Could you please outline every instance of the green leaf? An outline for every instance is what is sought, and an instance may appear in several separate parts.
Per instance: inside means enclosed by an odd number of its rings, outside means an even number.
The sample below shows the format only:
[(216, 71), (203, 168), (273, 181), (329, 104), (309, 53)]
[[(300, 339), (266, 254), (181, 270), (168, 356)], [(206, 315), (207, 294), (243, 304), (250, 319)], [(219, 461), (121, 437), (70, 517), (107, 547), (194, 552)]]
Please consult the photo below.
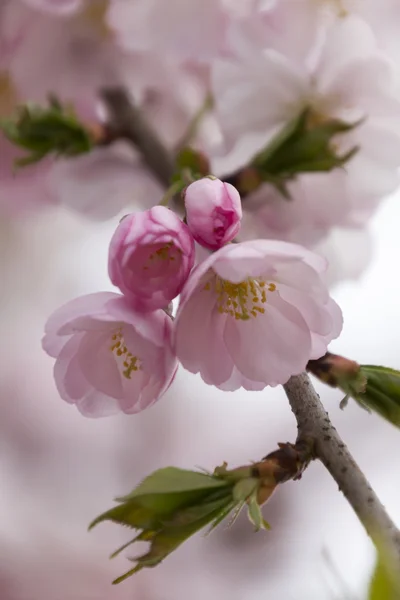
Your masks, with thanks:
[(286, 124), (271, 141), (266, 148), (256, 155), (252, 162), (253, 165), (261, 167), (265, 166), (280, 149), (284, 144), (292, 142), (300, 137), (305, 128), (306, 121), (309, 113), (309, 109), (306, 109)]
[[(164, 560), (167, 556), (177, 549), (180, 545), (190, 537), (215, 519), (217, 519), (226, 506), (227, 502), (227, 498), (223, 498), (205, 504), (197, 510), (191, 510), (190, 517), (187, 522), (181, 525), (172, 526), (168, 524), (159, 531), (155, 533), (152, 539), (149, 551), (145, 554), (135, 558), (136, 566), (113, 582), (114, 584), (119, 583), (128, 577), (136, 573), (146, 567), (154, 567)], [(186, 511), (186, 515), (190, 514)]]
[(233, 498), (238, 501), (241, 502), (247, 501), (254, 493), (258, 489), (259, 482), (256, 478), (250, 477), (248, 478), (244, 478), (238, 481), (235, 485), (233, 489)]
[(73, 156), (88, 152), (92, 149), (93, 145), (91, 134), (79, 121), (70, 107), (64, 107), (54, 98), (50, 100), (49, 106), (44, 108), (36, 105), (28, 104), (18, 108), (15, 115), (10, 119), (3, 119), (0, 123), (0, 127), (8, 139), (16, 145), (30, 152), (28, 156), (16, 159), (16, 166), (25, 166), (39, 161), (49, 154)]
[(178, 174), (187, 168), (190, 173), (198, 175), (196, 178), (200, 178), (210, 173), (210, 165), (207, 157), (201, 152), (190, 147), (185, 147), (180, 150), (175, 160), (176, 169)]
[(134, 528), (158, 528), (162, 520), (175, 513), (175, 511), (191, 504), (197, 505), (201, 503), (203, 499), (216, 491), (223, 490), (223, 495), (233, 487), (230, 482), (211, 475), (184, 470), (173, 467), (168, 467), (157, 471), (148, 477), (128, 495), (116, 499), (120, 504), (97, 517), (90, 525), (89, 530), (102, 521), (109, 520)]
[(316, 360), (309, 361), (307, 369), (322, 381), (333, 387), (341, 389), (346, 396), (341, 403), (342, 408), (346, 406), (348, 397), (352, 397), (364, 409), (375, 412), (397, 427), (400, 427), (400, 371), (382, 366), (370, 365), (361, 365), (344, 357), (327, 352), (324, 356)]
[(156, 471), (144, 479), (142, 483), (126, 496), (119, 498), (118, 501), (124, 501), (141, 496), (151, 494), (159, 494), (200, 490), (208, 490), (226, 486), (227, 482), (223, 479), (203, 473), (171, 467), (167, 467)]
[(262, 179), (271, 183), (287, 198), (288, 194), (285, 183), (300, 173), (307, 172), (325, 172), (343, 166), (359, 150), (356, 146), (341, 156), (336, 153), (334, 137), (358, 126), (360, 122), (348, 123), (335, 119), (319, 122), (310, 108), (306, 108), (295, 118), (285, 126), (263, 151), (256, 155), (251, 163), (258, 171)]
[[(205, 535), (208, 536), (223, 520), (227, 518), (227, 517), (237, 506), (237, 501), (233, 500), (223, 508), (222, 509), (219, 514), (214, 520), (212, 524), (208, 530)], [(229, 527), (231, 524), (230, 522)]]
[[(173, 515), (179, 510), (191, 505), (200, 506), (204, 499), (208, 498), (211, 494), (210, 490), (199, 489), (194, 491), (140, 495), (137, 499), (133, 498), (128, 499), (119, 505), (107, 511), (98, 517), (90, 524), (89, 529), (91, 529), (100, 522), (108, 520), (136, 529), (146, 528), (157, 529), (162, 523)], [(222, 496), (226, 495), (225, 488), (229, 495), (230, 485), (223, 489)]]
[(249, 520), (253, 523), (255, 527), (255, 531), (259, 531), (262, 529), (270, 529), (270, 525), (265, 520), (262, 515), (261, 508), (257, 501), (256, 494), (253, 494), (249, 500), (248, 509), (248, 514)]
[(115, 556), (135, 542), (146, 541), (150, 544), (148, 552), (134, 559), (137, 564), (113, 583), (119, 583), (143, 568), (156, 566), (187, 539), (206, 525), (210, 525), (208, 533), (212, 530), (233, 511), (232, 523), (241, 510), (247, 503), (249, 507), (249, 514), (257, 529), (267, 528), (268, 524), (263, 519), (257, 502), (259, 489), (265, 482), (265, 474), (258, 477), (253, 476), (254, 467), (250, 465), (229, 470), (225, 462), (211, 474), (191, 471), (170, 467), (159, 469), (146, 478), (129, 494), (116, 500), (119, 504), (98, 517), (91, 523), (90, 528), (103, 521), (108, 520), (139, 530), (138, 535), (116, 550), (111, 556)]
[(365, 407), (379, 414), (394, 425), (400, 428), (400, 372), (396, 370), (385, 367), (372, 365), (361, 365), (360, 370), (363, 376), (365, 376), (367, 381), (366, 385), (365, 392), (356, 394), (353, 397), (361, 404)]
[(175, 513), (171, 518), (168, 518), (163, 521), (163, 527), (166, 529), (177, 529), (189, 527), (217, 509), (221, 510), (231, 502), (231, 496), (228, 492), (228, 494), (221, 495), (217, 498), (213, 497), (208, 498), (202, 503), (184, 508)]
[(372, 578), (369, 591), (368, 600), (400, 600), (400, 577), (398, 569), (393, 567), (382, 549), (378, 547), (378, 557), (375, 569)]
[(132, 502), (121, 504), (105, 512), (100, 515), (89, 524), (89, 531), (91, 529), (101, 522), (108, 520), (133, 528), (139, 529), (156, 528), (160, 525), (160, 519), (163, 515), (158, 514), (157, 511), (144, 507), (135, 502)]

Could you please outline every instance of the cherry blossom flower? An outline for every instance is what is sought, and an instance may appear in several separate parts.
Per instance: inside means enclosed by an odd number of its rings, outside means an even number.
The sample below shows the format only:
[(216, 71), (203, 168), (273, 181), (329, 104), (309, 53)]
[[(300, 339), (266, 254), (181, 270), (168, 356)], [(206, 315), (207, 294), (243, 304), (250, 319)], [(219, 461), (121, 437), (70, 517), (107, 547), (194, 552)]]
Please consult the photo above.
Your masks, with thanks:
[(333, 227), (359, 229), (363, 227), (375, 211), (382, 197), (369, 193), (355, 193), (351, 188), (348, 173), (343, 169), (336, 169), (328, 173), (307, 173), (299, 176), (286, 186), (292, 200), (288, 202), (275, 187), (267, 183), (246, 198), (245, 207), (239, 239), (246, 240), (257, 238), (278, 239), (296, 243), (312, 248), (326, 236)]
[(208, 60), (219, 53), (223, 46), (223, 33), (227, 20), (221, 0), (204, 0), (192, 2), (185, 0), (137, 0), (133, 2), (129, 0), (112, 0), (108, 16), (108, 23), (122, 46), (131, 50), (165, 53), (181, 60), (189, 59), (200, 60)]
[(51, 171), (51, 162), (46, 160), (39, 163), (16, 171), (14, 167), (14, 160), (21, 157), (24, 153), (19, 150), (0, 133), (0, 214), (5, 215), (13, 216), (25, 214), (31, 214), (38, 209), (50, 205), (54, 203), (54, 197), (51, 191), (49, 180), (49, 174)]
[(109, 147), (93, 149), (90, 153), (74, 158), (58, 159), (53, 165), (49, 174), (49, 186), (53, 195), (61, 204), (94, 220), (99, 221), (108, 219), (116, 215), (125, 208), (135, 206), (139, 209), (151, 206), (150, 199), (161, 197), (163, 192), (161, 187), (141, 165), (134, 155), (118, 144), (114, 144)]
[(174, 347), (179, 360), (186, 369), (194, 373), (200, 373), (205, 382), (226, 390), (234, 390), (242, 387), (249, 390), (262, 389), (267, 385), (283, 384), (293, 375), (304, 371), (308, 360), (323, 356), (330, 341), (339, 335), (342, 325), (341, 311), (329, 294), (320, 276), (326, 267), (326, 261), (317, 255), (299, 246), (281, 242), (255, 240), (250, 242), (228, 245), (215, 252), (194, 270), (183, 290), (174, 326)]
[[(42, 103), (46, 102), (50, 92), (55, 95), (65, 103), (72, 102), (75, 109), (83, 119), (97, 119), (98, 90), (105, 85), (117, 85), (124, 82), (127, 66), (123, 55), (111, 40), (104, 22), (104, 1), (85, 3), (83, 10), (62, 18), (58, 15), (34, 10), (28, 7), (14, 15), (16, 8), (11, 4), (7, 10), (9, 19), (18, 22), (20, 29), (24, 28), (23, 38), (13, 53), (9, 63), (9, 70), (19, 95), (32, 101)], [(25, 27), (26, 19), (30, 19), (29, 27)]]
[(195, 240), (204, 247), (215, 250), (230, 242), (239, 232), (242, 214), (240, 194), (235, 187), (218, 179), (204, 178), (190, 184), (186, 189), (184, 197), (186, 213), (186, 221)]
[(400, 103), (396, 96), (396, 83), (395, 72), (390, 61), (382, 55), (369, 24), (354, 16), (336, 20), (329, 28), (312, 63), (305, 61), (300, 65), (285, 54), (268, 45), (268, 35), (262, 46), (259, 38), (255, 38), (235, 27), (236, 58), (214, 61), (212, 77), (216, 106), (228, 149), (246, 140), (245, 150), (242, 154), (242, 165), (268, 144), (279, 131), (308, 106), (319, 123), (332, 118), (360, 124), (350, 131), (334, 138), (338, 155), (344, 155), (350, 148), (359, 147), (358, 151), (346, 165), (350, 187), (357, 193), (386, 194), (394, 190), (398, 182), (397, 168), (400, 151)]
[(43, 348), (51, 356), (55, 358), (54, 375), (58, 391), (63, 400), (76, 406), (83, 415), (90, 417), (106, 416), (121, 411), (128, 414), (137, 413), (155, 403), (170, 386), (177, 368), (177, 362), (170, 345), (172, 322), (169, 316), (162, 309), (142, 316), (134, 312), (123, 296), (110, 292), (100, 292), (75, 299), (55, 311), (46, 324)]
[[(56, 95), (64, 105), (71, 103), (82, 122), (91, 125), (103, 120), (105, 112), (99, 98), (99, 90), (106, 86), (122, 86), (127, 89), (168, 148), (176, 146), (205, 97), (207, 78), (204, 69), (181, 64), (151, 52), (138, 52), (128, 53), (115, 42), (105, 20), (106, 3), (102, 0), (84, 0), (81, 10), (61, 15), (56, 11), (39, 11), (22, 3), (8, 2), (1, 6), (0, 33), (0, 68), (7, 68), (7, 77), (0, 71), (0, 114), (9, 116), (17, 105), (27, 101), (46, 104), (50, 93)], [(96, 219), (106, 219), (117, 214), (123, 208), (151, 195), (151, 191), (162, 194), (153, 177), (143, 167), (138, 153), (124, 142), (120, 142), (109, 148), (99, 148), (87, 155), (56, 161), (50, 179), (54, 200)], [(18, 210), (18, 202), (13, 202), (13, 206)], [(143, 201), (142, 206), (147, 209), (148, 203)], [(6, 102), (8, 111), (2, 110)]]
[(188, 228), (175, 213), (163, 206), (156, 206), (147, 211), (130, 214), (121, 221), (112, 238), (109, 251), (109, 275), (111, 280), (129, 299), (136, 310), (153, 310), (157, 308), (166, 308), (171, 300), (179, 294), (194, 264), (194, 241)]

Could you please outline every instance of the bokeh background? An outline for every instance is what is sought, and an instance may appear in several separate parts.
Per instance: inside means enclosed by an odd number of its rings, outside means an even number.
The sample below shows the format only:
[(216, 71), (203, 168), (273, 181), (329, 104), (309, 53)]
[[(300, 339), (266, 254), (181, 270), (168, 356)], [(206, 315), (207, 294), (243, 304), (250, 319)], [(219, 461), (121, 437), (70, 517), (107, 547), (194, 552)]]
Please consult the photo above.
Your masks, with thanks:
[[(224, 393), (205, 386), (197, 376), (180, 371), (173, 387), (159, 403), (141, 414), (98, 420), (86, 419), (59, 399), (52, 377), (52, 360), (41, 351), (40, 341), (44, 323), (50, 311), (76, 295), (110, 287), (106, 271), (107, 244), (118, 219), (95, 225), (60, 208), (30, 219), (1, 221), (1, 324), (0, 513), (0, 596), (2, 600), (157, 600), (212, 599), (257, 600), (265, 598), (288, 600), (363, 599), (374, 562), (373, 548), (354, 514), (322, 466), (313, 463), (299, 482), (290, 482), (277, 491), (263, 511), (273, 530), (254, 534), (246, 519), (241, 519), (228, 531), (222, 527), (209, 537), (196, 536), (156, 569), (145, 572), (115, 588), (110, 581), (126, 569), (126, 555), (109, 562), (108, 555), (131, 534), (107, 523), (87, 534), (88, 521), (111, 505), (112, 497), (126, 492), (151, 471), (165, 465), (212, 468), (226, 460), (232, 467), (263, 456), (279, 442), (295, 439), (295, 423), (282, 390), (273, 388), (259, 393)], [(383, 203), (369, 229), (374, 258), (358, 279), (333, 285), (333, 295), (344, 311), (345, 325), (342, 336), (332, 346), (332, 350), (361, 362), (399, 367), (400, 322), (398, 316), (399, 198), (395, 195)], [(352, 403), (343, 411), (339, 410), (340, 393), (316, 384), (334, 422), (394, 519), (400, 522), (400, 483), (396, 469), (400, 440), (397, 429), (376, 416), (368, 414)], [(364, 257), (365, 243), (343, 243), (343, 261), (349, 264)]]
[[(114, 588), (110, 582), (127, 569), (129, 551), (110, 562), (107, 556), (131, 534), (107, 522), (88, 534), (87, 525), (98, 514), (111, 506), (113, 497), (129, 492), (147, 473), (166, 465), (212, 468), (226, 460), (231, 467), (257, 460), (275, 448), (278, 441), (293, 441), (296, 433), (295, 422), (282, 389), (268, 389), (260, 393), (224, 393), (204, 385), (199, 377), (180, 371), (172, 388), (154, 407), (138, 415), (96, 420), (86, 419), (59, 399), (52, 376), (52, 361), (40, 348), (45, 320), (56, 307), (78, 295), (111, 288), (107, 275), (107, 245), (121, 214), (101, 223), (92, 221), (61, 206), (53, 205), (22, 215), (18, 211), (0, 210), (0, 585), (0, 600), (297, 600), (364, 600), (374, 562), (374, 549), (353, 512), (321, 464), (312, 464), (299, 482), (289, 482), (276, 492), (263, 511), (273, 530), (256, 534), (244, 517), (228, 530), (222, 526), (207, 538), (197, 535), (154, 570), (148, 570)], [(342, 336), (331, 345), (331, 350), (358, 361), (400, 368), (399, 270), (400, 246), (400, 196), (395, 194), (383, 202), (365, 231), (335, 231), (318, 249), (332, 259), (328, 275), (333, 295), (343, 309), (345, 323)], [(400, 479), (397, 468), (400, 445), (400, 436), (394, 427), (350, 402), (344, 411), (339, 410), (340, 393), (315, 383), (333, 421), (395, 521), (400, 525)], [(57, 78), (62, 69), (64, 25), (53, 26), (37, 22), (32, 44), (15, 68), (30, 97), (41, 100), (53, 81), (70, 88), (83, 80)], [(0, 206), (11, 206), (10, 199), (29, 198), (34, 189), (5, 187), (3, 174), (11, 165), (7, 148), (0, 147)], [(85, 171), (79, 183), (85, 185), (85, 197), (96, 200), (104, 180), (85, 178)], [(11, 91), (0, 78), (0, 108), (4, 116)], [(121, 178), (126, 185), (127, 170), (121, 168), (119, 181), (105, 193), (118, 195)], [(78, 186), (63, 186), (74, 205)], [(43, 55), (37, 52), (42, 35), (49, 35)], [(161, 116), (156, 97), (151, 96), (156, 118)], [(6, 0), (0, 0), (0, 39), (3, 24), (1, 11)], [(50, 70), (52, 52), (61, 58)], [(76, 58), (89, 56), (83, 44)], [(99, 79), (109, 77), (112, 61)]]

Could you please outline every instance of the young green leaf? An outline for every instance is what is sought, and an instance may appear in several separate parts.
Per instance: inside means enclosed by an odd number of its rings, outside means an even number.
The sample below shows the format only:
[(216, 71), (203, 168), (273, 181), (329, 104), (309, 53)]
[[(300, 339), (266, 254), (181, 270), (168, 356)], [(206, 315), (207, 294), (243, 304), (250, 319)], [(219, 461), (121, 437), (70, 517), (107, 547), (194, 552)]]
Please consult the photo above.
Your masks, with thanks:
[(378, 556), (376, 566), (372, 578), (369, 591), (368, 600), (400, 600), (400, 574), (398, 569), (391, 562), (382, 548), (378, 544)]
[(227, 486), (227, 481), (212, 475), (171, 467), (167, 467), (156, 471), (146, 478), (129, 494), (116, 500), (120, 502), (125, 502), (134, 498), (137, 499), (142, 496), (164, 494), (168, 494), (188, 492), (192, 492), (196, 490), (209, 490)]
[(369, 365), (360, 365), (356, 362), (328, 352), (326, 355), (316, 360), (309, 361), (307, 369), (322, 381), (333, 387), (339, 388), (346, 395), (345, 399), (341, 404), (343, 408), (347, 403), (347, 398), (351, 397), (358, 402), (360, 406), (369, 411), (374, 411), (396, 426), (400, 428), (400, 371), (383, 366)]
[[(111, 556), (115, 556), (128, 547), (138, 541), (147, 541), (150, 545), (148, 552), (134, 559), (137, 564), (113, 583), (119, 583), (143, 568), (156, 566), (187, 539), (206, 525), (210, 525), (208, 533), (233, 511), (233, 521), (247, 503), (250, 517), (257, 530), (268, 527), (261, 514), (258, 493), (270, 480), (271, 474), (258, 463), (257, 475), (253, 475), (254, 465), (228, 470), (226, 463), (215, 469), (213, 474), (190, 471), (172, 467), (160, 469), (151, 474), (128, 495), (117, 499), (118, 505), (102, 514), (93, 521), (90, 528), (102, 521), (109, 520), (139, 530), (138, 535), (116, 550)], [(279, 465), (274, 463), (275, 468), (279, 470)]]
[(8, 139), (16, 145), (28, 151), (28, 155), (16, 160), (16, 166), (25, 166), (39, 161), (49, 154), (69, 156), (75, 156), (90, 151), (93, 146), (93, 142), (91, 134), (87, 128), (81, 124), (70, 107), (63, 107), (56, 99), (51, 99), (49, 106), (44, 108), (36, 105), (28, 104), (18, 108), (15, 115), (10, 119), (5, 119), (0, 122), (0, 127)]
[(150, 548), (147, 553), (134, 559), (137, 564), (134, 568), (115, 580), (114, 584), (119, 583), (143, 568), (156, 566), (181, 545), (185, 541), (195, 533), (219, 517), (230, 500), (229, 497), (209, 502), (199, 507), (192, 507), (181, 514), (182, 524), (175, 524), (168, 523), (161, 528), (158, 532), (155, 532), (150, 541)]
[(358, 148), (354, 147), (341, 156), (336, 153), (334, 139), (336, 135), (350, 130), (358, 126), (361, 122), (349, 123), (334, 119), (327, 121), (318, 122), (310, 108), (307, 108), (285, 126), (263, 151), (254, 157), (251, 165), (257, 169), (262, 180), (270, 183), (283, 193), (285, 197), (289, 199), (285, 182), (300, 173), (307, 172), (313, 172), (328, 171), (344, 165), (357, 152)]
[(400, 428), (400, 372), (386, 367), (371, 365), (360, 365), (360, 372), (366, 377), (367, 382), (365, 391), (354, 396), (356, 400), (369, 409), (379, 414), (384, 418), (396, 426)]
[(260, 505), (258, 504), (256, 494), (253, 494), (250, 498), (248, 504), (248, 517), (250, 521), (254, 524), (256, 533), (262, 529), (270, 529), (270, 526), (264, 518), (262, 514)]

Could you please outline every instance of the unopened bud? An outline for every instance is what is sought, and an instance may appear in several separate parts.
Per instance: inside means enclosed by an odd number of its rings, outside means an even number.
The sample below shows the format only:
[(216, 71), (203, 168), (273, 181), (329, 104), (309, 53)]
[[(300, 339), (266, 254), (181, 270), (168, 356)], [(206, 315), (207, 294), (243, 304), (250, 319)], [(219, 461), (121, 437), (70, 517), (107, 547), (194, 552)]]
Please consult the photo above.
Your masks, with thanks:
[(206, 177), (190, 184), (185, 191), (186, 220), (194, 239), (201, 245), (212, 250), (217, 250), (234, 239), (240, 229), (240, 223), (242, 216), (241, 201), (239, 193), (235, 187), (218, 179), (213, 179)]

